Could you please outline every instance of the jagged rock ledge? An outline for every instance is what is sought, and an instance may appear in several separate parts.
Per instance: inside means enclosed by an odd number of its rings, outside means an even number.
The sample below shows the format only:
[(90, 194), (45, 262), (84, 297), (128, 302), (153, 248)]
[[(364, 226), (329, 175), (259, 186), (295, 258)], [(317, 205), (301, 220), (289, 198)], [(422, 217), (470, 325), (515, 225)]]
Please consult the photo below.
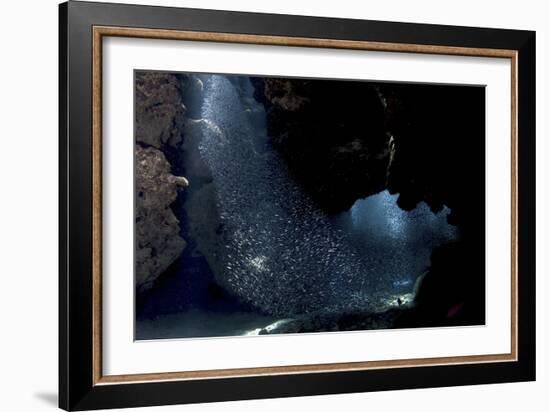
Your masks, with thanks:
[(178, 149), (182, 142), (186, 110), (182, 100), (182, 89), (185, 79), (180, 75), (157, 72), (136, 72), (136, 78), (135, 177), (136, 202), (135, 206), (136, 256), (136, 289), (139, 294), (149, 290), (162, 273), (179, 257), (186, 246), (186, 242), (180, 235), (180, 225), (171, 208), (177, 197), (178, 190), (187, 186), (189, 181), (184, 177), (174, 176), (171, 172), (172, 168), (167, 158), (167, 153)]

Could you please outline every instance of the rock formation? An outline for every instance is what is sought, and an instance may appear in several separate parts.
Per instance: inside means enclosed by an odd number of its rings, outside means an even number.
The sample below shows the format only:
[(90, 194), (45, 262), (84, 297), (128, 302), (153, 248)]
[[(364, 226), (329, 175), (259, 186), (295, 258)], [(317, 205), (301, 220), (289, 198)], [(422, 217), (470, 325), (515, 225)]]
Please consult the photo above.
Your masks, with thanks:
[(336, 212), (349, 209), (355, 200), (374, 194), (384, 189), (386, 180), (386, 171), (390, 161), (393, 144), (385, 130), (383, 105), (376, 90), (368, 83), (320, 81), (316, 80), (256, 78), (253, 82), (257, 90), (256, 97), (265, 104), (268, 117), (268, 133), (277, 149), (284, 155), (293, 174), (316, 201), (328, 211)]
[(172, 168), (166, 155), (178, 148), (181, 143), (185, 118), (185, 107), (181, 99), (181, 88), (184, 79), (172, 74), (153, 72), (137, 72), (136, 76), (135, 151), (135, 184), (136, 282), (136, 290), (141, 293), (151, 288), (157, 278), (180, 256), (187, 243), (180, 235), (179, 222), (171, 208), (177, 197), (178, 189), (188, 186), (187, 179), (175, 176), (171, 172)]
[(170, 174), (170, 166), (163, 153), (153, 147), (145, 148), (136, 145), (136, 174), (135, 178), (136, 190), (136, 209), (135, 213), (136, 227), (136, 284), (139, 291), (144, 291), (151, 287), (154, 282), (182, 252), (186, 244), (184, 240), (179, 236), (179, 222), (170, 208), (171, 204), (175, 201), (178, 187), (185, 187), (189, 184), (184, 177), (177, 177)]
[(163, 149), (164, 145), (170, 145), (174, 147), (180, 143), (186, 110), (181, 97), (182, 93), (181, 88), (182, 80), (175, 74), (152, 72), (137, 72), (135, 80), (135, 97), (136, 101), (135, 126), (136, 142), (143, 144), (153, 146), (159, 149)]

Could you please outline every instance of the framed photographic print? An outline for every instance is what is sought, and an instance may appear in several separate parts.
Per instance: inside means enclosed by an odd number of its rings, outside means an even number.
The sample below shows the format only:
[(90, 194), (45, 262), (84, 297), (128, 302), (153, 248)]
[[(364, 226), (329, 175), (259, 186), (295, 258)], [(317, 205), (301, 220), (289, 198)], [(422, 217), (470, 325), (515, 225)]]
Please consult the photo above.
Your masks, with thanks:
[(523, 31), (81, 2), (60, 4), (60, 408), (78, 410), (535, 380), (535, 32)]

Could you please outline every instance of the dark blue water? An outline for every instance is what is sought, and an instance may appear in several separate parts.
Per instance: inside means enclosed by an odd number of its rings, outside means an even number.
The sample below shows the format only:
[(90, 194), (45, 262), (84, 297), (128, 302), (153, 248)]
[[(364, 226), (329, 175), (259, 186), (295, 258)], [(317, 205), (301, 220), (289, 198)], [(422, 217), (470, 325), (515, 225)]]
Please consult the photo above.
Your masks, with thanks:
[[(200, 93), (195, 93), (190, 100), (201, 109), (193, 112), (201, 117), (189, 122), (184, 161), (189, 166), (185, 172), (191, 183), (176, 213), (182, 223), (182, 231), (189, 243), (181, 259), (172, 266), (171, 272), (141, 306), (142, 311), (137, 323), (137, 337), (146, 338), (243, 335), (282, 319), (291, 319), (294, 315), (321, 311), (338, 312), (357, 309), (379, 311), (389, 308), (400, 296), (402, 301), (410, 300), (416, 280), (426, 268), (433, 248), (457, 237), (459, 233), (446, 222), (447, 208), (435, 215), (423, 203), (411, 212), (402, 211), (396, 204), (396, 197), (384, 192), (357, 201), (349, 211), (335, 216), (324, 213), (292, 178), (283, 159), (271, 146), (266, 131), (266, 116), (263, 106), (254, 100), (252, 86), (246, 77), (213, 76), (200, 76)], [(198, 208), (199, 199), (206, 200)]]

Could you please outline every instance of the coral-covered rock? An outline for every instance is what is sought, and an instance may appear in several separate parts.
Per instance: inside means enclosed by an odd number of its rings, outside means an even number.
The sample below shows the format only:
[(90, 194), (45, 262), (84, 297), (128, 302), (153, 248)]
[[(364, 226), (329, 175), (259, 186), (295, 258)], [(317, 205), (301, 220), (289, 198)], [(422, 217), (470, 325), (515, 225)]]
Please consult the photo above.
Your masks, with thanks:
[(170, 165), (162, 152), (152, 147), (143, 148), (136, 144), (135, 150), (136, 160), (136, 174), (135, 178), (136, 190), (136, 287), (139, 293), (150, 288), (154, 282), (179, 256), (187, 244), (179, 235), (179, 222), (169, 206), (176, 200), (178, 188), (186, 187), (188, 184), (187, 179), (170, 174)]
[(135, 179), (136, 191), (136, 288), (138, 292), (143, 292), (151, 288), (155, 281), (181, 254), (186, 244), (180, 233), (179, 221), (171, 210), (171, 205), (176, 201), (178, 188), (187, 186), (189, 182), (183, 177), (178, 177), (171, 174), (171, 166), (167, 158), (177, 159), (183, 136), (187, 110), (183, 102), (183, 90), (189, 79), (187, 75), (157, 72), (136, 72), (135, 83), (135, 104), (136, 173)]
[(177, 75), (168, 73), (152, 72), (137, 72), (135, 81), (136, 87), (136, 118), (136, 138), (137, 142), (156, 147), (162, 149), (165, 144), (175, 146), (180, 142), (183, 128), (186, 109), (182, 101), (181, 85), (182, 79)]

